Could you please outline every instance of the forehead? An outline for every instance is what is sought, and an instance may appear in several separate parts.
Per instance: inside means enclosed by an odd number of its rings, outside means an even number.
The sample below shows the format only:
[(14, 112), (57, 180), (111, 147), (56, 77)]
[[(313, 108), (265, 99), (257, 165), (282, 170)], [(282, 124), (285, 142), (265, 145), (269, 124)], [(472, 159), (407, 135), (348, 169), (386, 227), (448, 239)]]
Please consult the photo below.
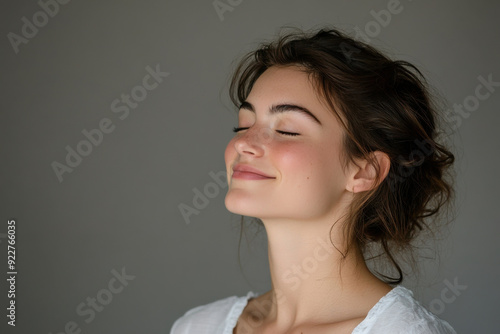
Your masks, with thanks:
[(283, 67), (274, 66), (267, 69), (256, 81), (247, 99), (254, 97), (261, 99), (272, 98), (276, 99), (283, 98), (292, 98), (305, 100), (309, 100), (311, 103), (316, 102), (320, 103), (318, 94), (314, 88), (312, 79), (309, 74), (305, 72), (296, 66), (291, 66)]
[(246, 100), (252, 104), (257, 109), (267, 110), (273, 105), (282, 103), (287, 104), (287, 103), (300, 105), (311, 111), (323, 124), (338, 121), (337, 117), (328, 104), (315, 87), (313, 76), (306, 72), (301, 68), (297, 66), (274, 66), (267, 69), (255, 82)]

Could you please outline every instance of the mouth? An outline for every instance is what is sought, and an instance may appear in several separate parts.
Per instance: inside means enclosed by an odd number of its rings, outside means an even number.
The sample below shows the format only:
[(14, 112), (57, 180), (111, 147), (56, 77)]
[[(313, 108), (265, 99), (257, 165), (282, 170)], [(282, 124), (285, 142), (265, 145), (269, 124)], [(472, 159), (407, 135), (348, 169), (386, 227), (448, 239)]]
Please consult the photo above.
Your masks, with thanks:
[(233, 171), (232, 178), (251, 180), (273, 179), (276, 177), (272, 177), (249, 165), (237, 164), (238, 165), (234, 166)]
[(250, 172), (241, 171), (235, 170), (237, 171), (233, 171), (232, 178), (241, 179), (253, 180), (270, 179), (274, 179), (273, 177), (269, 177), (254, 173)]

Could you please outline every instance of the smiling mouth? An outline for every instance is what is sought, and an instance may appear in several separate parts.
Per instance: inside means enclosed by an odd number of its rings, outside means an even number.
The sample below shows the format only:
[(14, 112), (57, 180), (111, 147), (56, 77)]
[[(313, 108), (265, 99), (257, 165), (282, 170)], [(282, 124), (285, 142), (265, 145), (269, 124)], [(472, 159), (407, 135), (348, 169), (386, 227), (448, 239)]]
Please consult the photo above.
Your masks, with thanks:
[(234, 170), (236, 171), (233, 171), (232, 178), (250, 180), (257, 180), (270, 179), (274, 179), (274, 177), (269, 177), (254, 173), (245, 171)]

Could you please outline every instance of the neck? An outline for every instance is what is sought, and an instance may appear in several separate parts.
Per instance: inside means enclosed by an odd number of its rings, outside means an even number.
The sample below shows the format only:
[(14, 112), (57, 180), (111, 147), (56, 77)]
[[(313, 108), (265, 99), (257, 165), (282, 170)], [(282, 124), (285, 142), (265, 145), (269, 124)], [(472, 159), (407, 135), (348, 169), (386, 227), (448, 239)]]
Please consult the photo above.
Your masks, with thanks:
[[(344, 246), (342, 238), (338, 237), (342, 233), (336, 223), (331, 231), (332, 220), (328, 218), (328, 222), (318, 222), (263, 220), (268, 238), (268, 251), (272, 288), (267, 294), (270, 307), (268, 311), (264, 316), (265, 321), (277, 329), (285, 330), (306, 322), (325, 323), (350, 317), (354, 314), (364, 317), (368, 311), (381, 296), (363, 299), (375, 285), (387, 292), (391, 289), (375, 277), (366, 266), (362, 253), (355, 246), (344, 256), (340, 251), (344, 252)], [(330, 241), (330, 231), (333, 237)]]

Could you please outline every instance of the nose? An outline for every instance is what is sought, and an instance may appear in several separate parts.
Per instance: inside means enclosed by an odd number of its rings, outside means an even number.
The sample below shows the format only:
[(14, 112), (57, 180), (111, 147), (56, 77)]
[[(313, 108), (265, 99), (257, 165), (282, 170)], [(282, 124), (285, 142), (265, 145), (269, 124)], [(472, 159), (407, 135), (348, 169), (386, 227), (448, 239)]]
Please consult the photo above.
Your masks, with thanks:
[(271, 129), (267, 127), (259, 127), (253, 126), (246, 130), (236, 138), (234, 142), (234, 146), (236, 150), (239, 154), (247, 154), (251, 155), (260, 156), (265, 152), (265, 146), (270, 143), (272, 139), (273, 133)]

